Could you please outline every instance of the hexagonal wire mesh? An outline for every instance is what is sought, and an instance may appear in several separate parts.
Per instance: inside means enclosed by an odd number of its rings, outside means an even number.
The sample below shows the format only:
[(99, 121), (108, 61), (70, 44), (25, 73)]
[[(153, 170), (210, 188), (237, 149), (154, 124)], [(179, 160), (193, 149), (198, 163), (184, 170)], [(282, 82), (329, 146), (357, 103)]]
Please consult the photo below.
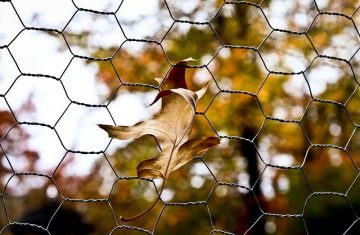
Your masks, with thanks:
[[(25, 3), (20, 0), (1, 0), (0, 74), (1, 200), (1, 234), (27, 234), (21, 230), (38, 234), (184, 234), (355, 234), (359, 233), (359, 133), (360, 11), (357, 1), (195, 1), (108, 1), (102, 6), (84, 1), (51, 1), (50, 7), (41, 8), (44, 2)], [(159, 196), (158, 181), (134, 177), (137, 160), (159, 152), (155, 138), (146, 138), (133, 142), (111, 141), (96, 127), (96, 123), (128, 125), (150, 118), (159, 108), (145, 108), (161, 87), (150, 79), (157, 77), (165, 79), (170, 68), (185, 57), (198, 57), (197, 61), (187, 66), (187, 77), (198, 79), (189, 86), (195, 88), (210, 79), (210, 89), (199, 104), (194, 125), (194, 135), (217, 135), (223, 142), (177, 172)], [(124, 223), (118, 218), (140, 211), (153, 202), (158, 195), (160, 200), (148, 215), (130, 223)], [(92, 87), (97, 87), (95, 97), (85, 92)], [(34, 91), (29, 98), (25, 95), (30, 86)], [(36, 111), (46, 115), (30, 115)]]

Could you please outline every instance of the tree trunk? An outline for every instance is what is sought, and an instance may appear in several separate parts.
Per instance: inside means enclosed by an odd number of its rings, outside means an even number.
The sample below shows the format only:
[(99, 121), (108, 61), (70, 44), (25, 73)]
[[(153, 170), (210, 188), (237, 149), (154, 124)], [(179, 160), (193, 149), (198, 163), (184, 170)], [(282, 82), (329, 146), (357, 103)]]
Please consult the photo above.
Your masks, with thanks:
[[(255, 223), (255, 222), (261, 215), (258, 203), (259, 203), (261, 208), (264, 208), (265, 204), (261, 193), (260, 186), (259, 182), (256, 182), (260, 176), (258, 165), (259, 165), (257, 153), (253, 143), (243, 141), (239, 143), (239, 149), (242, 154), (246, 158), (248, 165), (248, 170), (250, 185), (253, 189), (254, 194), (250, 192), (245, 195), (244, 198), (245, 214), (247, 218), (241, 218), (247, 222), (243, 221), (239, 222), (239, 227), (236, 232), (238, 234), (242, 234)], [(257, 235), (265, 234), (265, 220), (262, 219), (257, 222), (256, 226), (254, 226), (248, 234), (252, 234)], [(251, 139), (255, 136), (256, 132), (253, 127), (245, 127), (242, 136), (248, 139)], [(255, 199), (254, 195), (256, 196), (257, 200)], [(244, 225), (247, 227), (244, 229)]]

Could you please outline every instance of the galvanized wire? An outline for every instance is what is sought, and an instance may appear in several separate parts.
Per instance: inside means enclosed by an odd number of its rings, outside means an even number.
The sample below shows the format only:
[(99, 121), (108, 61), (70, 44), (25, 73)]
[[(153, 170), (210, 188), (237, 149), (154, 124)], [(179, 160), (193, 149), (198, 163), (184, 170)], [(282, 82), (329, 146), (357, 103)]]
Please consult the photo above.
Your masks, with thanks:
[[(342, 17), (348, 19), (353, 25), (359, 37), (359, 29), (355, 26), (354, 17), (356, 11), (360, 11), (359, 8), (350, 16), (336, 12), (327, 12), (321, 11), (315, 2), (317, 14), (309, 28), (307, 30), (299, 32), (275, 28), (271, 25), (263, 9), (264, 2), (257, 4), (252, 2), (242, 1), (224, 1), (212, 18), (208, 21), (203, 21), (199, 22), (190, 20), (183, 20), (177, 19), (173, 16), (172, 11), (166, 1), (163, 2), (173, 21), (171, 26), (159, 41), (133, 38), (127, 38), (123, 30), (120, 22), (116, 14), (121, 8), (123, 1), (118, 7), (116, 11), (112, 12), (103, 12), (78, 7), (74, 1), (72, 1), (77, 10), (62, 30), (46, 28), (29, 27), (22, 21), (18, 12), (11, 0), (0, 0), (2, 2), (8, 2), (16, 13), (23, 28), (8, 44), (0, 47), (1, 50), (7, 50), (11, 56), (21, 74), (15, 79), (13, 85), (20, 76), (41, 77), (48, 79), (54, 79), (64, 89), (66, 96), (69, 101), (69, 105), (59, 117), (54, 125), (27, 121), (23, 122), (17, 120), (0, 141), (0, 145), (5, 157), (12, 169), (13, 176), (23, 176), (30, 175), (43, 177), (47, 178), (56, 185), (53, 175), (47, 175), (36, 172), (23, 172), (19, 173), (15, 172), (11, 162), (7, 156), (2, 146), (2, 141), (15, 126), (40, 126), (54, 131), (59, 139), (63, 148), (69, 153), (85, 154), (103, 154), (117, 176), (118, 180), (127, 180), (138, 179), (135, 177), (128, 177), (118, 176), (115, 169), (111, 164), (106, 153), (107, 148), (101, 151), (84, 151), (70, 149), (65, 146), (57, 130), (57, 125), (59, 121), (68, 110), (71, 104), (87, 107), (104, 107), (114, 121), (113, 115), (108, 107), (114, 97), (113, 96), (108, 104), (89, 104), (76, 101), (71, 99), (61, 79), (73, 59), (76, 58), (86, 59), (92, 61), (110, 61), (117, 74), (117, 79), (121, 82), (120, 86), (131, 87), (144, 87), (156, 90), (160, 90), (158, 86), (148, 84), (126, 83), (120, 79), (121, 76), (115, 68), (113, 62), (115, 55), (121, 48), (125, 42), (137, 42), (154, 43), (160, 47), (169, 65), (174, 66), (173, 62), (169, 58), (163, 47), (163, 42), (176, 23), (195, 25), (206, 25), (210, 27), (217, 39), (221, 45), (208, 63), (203, 65), (186, 66), (190, 68), (205, 68), (211, 75), (214, 82), (220, 90), (214, 97), (213, 102), (217, 95), (224, 94), (242, 94), (254, 97), (257, 101), (264, 117), (264, 121), (259, 131), (255, 137), (251, 138), (240, 136), (232, 136), (217, 134), (222, 139), (234, 139), (248, 142), (256, 146), (256, 144), (254, 140), (264, 127), (264, 123), (268, 120), (285, 123), (294, 123), (300, 126), (305, 134), (310, 145), (305, 152), (309, 152), (313, 148), (317, 147), (332, 148), (347, 152), (351, 159), (351, 156), (347, 149), (347, 145), (351, 138), (348, 140), (346, 146), (341, 146), (330, 144), (320, 144), (312, 143), (310, 138), (306, 134), (306, 130), (302, 123), (303, 117), (299, 120), (285, 119), (274, 117), (266, 114), (258, 98), (259, 92), (265, 81), (256, 93), (243, 90), (235, 90), (221, 89), (216, 79), (211, 73), (209, 65), (223, 48), (235, 49), (246, 49), (254, 51), (258, 55), (269, 74), (290, 75), (303, 75), (307, 83), (309, 83), (306, 73), (313, 62), (318, 58), (325, 58), (346, 63), (352, 70), (354, 83), (359, 87), (359, 83), (355, 76), (360, 76), (355, 74), (353, 66), (350, 62), (356, 53), (350, 59), (346, 59), (322, 54), (318, 52), (314, 44), (308, 34), (310, 29), (318, 16), (327, 15)], [(74, 18), (75, 14), (82, 11), (89, 12), (100, 15), (110, 15), (116, 18), (117, 23), (123, 34), (126, 40), (111, 57), (103, 58), (90, 57), (75, 54), (71, 49), (65, 34), (65, 29)], [(44, 32), (58, 35), (63, 38), (69, 51), (72, 55), (72, 58), (60, 77), (47, 74), (29, 73), (22, 72), (19, 65), (10, 48), (12, 44), (22, 32), (28, 30)], [(224, 43), (213, 27), (212, 23), (222, 8), (227, 5), (246, 5), (254, 7), (261, 12), (272, 32), (257, 47), (249, 46), (228, 45)], [(270, 69), (263, 57), (260, 49), (273, 32), (279, 32), (291, 35), (300, 36), (305, 35), (312, 47), (316, 55), (306, 69), (294, 72), (280, 71), (275, 71)], [(249, 191), (256, 197), (253, 191), (253, 187), (248, 187), (238, 184), (226, 182), (221, 182), (211, 170), (207, 163), (200, 158), (215, 179), (216, 184), (210, 192), (207, 200), (185, 202), (181, 203), (167, 202), (163, 202), (162, 213), (166, 207), (179, 206), (203, 205), (207, 207), (212, 231), (211, 234), (234, 234), (228, 231), (219, 230), (214, 225), (208, 203), (210, 196), (215, 188), (222, 185), (232, 187), (239, 187)], [(344, 192), (319, 192), (313, 191), (308, 197), (303, 206), (303, 212), (296, 214), (281, 214), (265, 212), (257, 202), (261, 215), (248, 230), (246, 233), (250, 231), (257, 221), (266, 216), (284, 218), (300, 218), (304, 220), (304, 225), (308, 234), (308, 230), (304, 216), (304, 212), (310, 198), (316, 195), (334, 195), (342, 197), (349, 201), (348, 194), (354, 183)], [(331, 104), (345, 110), (347, 115), (353, 124), (353, 136), (359, 125), (352, 120), (347, 109), (347, 103), (355, 94), (355, 90), (350, 96), (344, 104), (333, 100), (324, 100), (313, 96), (310, 89), (311, 101), (305, 110), (305, 113), (311, 103)], [(265, 167), (265, 169), (269, 167), (286, 170), (300, 169), (307, 181), (306, 174), (303, 169), (306, 159), (304, 155), (305, 159), (303, 163), (297, 166), (289, 166), (275, 165), (267, 162), (260, 158)], [(115, 214), (109, 198), (103, 199), (74, 199), (65, 197), (60, 194), (62, 198), (63, 202), (69, 201), (86, 203), (90, 202), (99, 203), (104, 202), (108, 203), (115, 218)], [(152, 231), (137, 227), (118, 224), (111, 233), (118, 229), (125, 229), (141, 231), (147, 234), (155, 234), (156, 227), (159, 222), (160, 216), (159, 216)], [(11, 221), (7, 218), (9, 223), (0, 231), (4, 231), (7, 226), (16, 225), (20, 225), (36, 227), (50, 234), (47, 229), (38, 225)], [(207, 111), (212, 106), (212, 101), (207, 108), (202, 112), (198, 112), (197, 115), (202, 116), (207, 120), (215, 133), (218, 133), (211, 121), (207, 116)], [(1, 95), (7, 104), (15, 119), (13, 110), (7, 99), (7, 95), (12, 88), (12, 85), (8, 91)], [(357, 219), (351, 225), (347, 231), (360, 219), (352, 207), (353, 212)], [(0, 195), (3, 204), (5, 205), (2, 192)], [(55, 213), (48, 223), (50, 224), (56, 213)], [(143, 179), (149, 181), (155, 183), (150, 179)], [(60, 167), (61, 161), (57, 167)]]

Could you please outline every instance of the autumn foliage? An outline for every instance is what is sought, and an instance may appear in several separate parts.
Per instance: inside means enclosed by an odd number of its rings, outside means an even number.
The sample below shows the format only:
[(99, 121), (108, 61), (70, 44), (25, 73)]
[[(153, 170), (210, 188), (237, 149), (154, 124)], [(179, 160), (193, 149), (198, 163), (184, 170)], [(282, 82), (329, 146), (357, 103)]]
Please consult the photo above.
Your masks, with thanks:
[[(0, 225), (5, 226), (9, 222), (21, 220), (23, 213), (44, 206), (50, 191), (57, 191), (56, 198), (62, 208), (78, 211), (95, 230), (94, 234), (171, 234), (233, 234), (359, 234), (360, 190), (359, 176), (360, 156), (359, 106), (360, 102), (359, 82), (360, 74), (360, 13), (356, 1), (329, 0), (322, 4), (317, 1), (288, 1), (266, 0), (261, 2), (193, 1), (195, 6), (186, 10), (174, 1), (159, 1), (155, 16), (142, 16), (130, 22), (122, 21), (120, 13), (116, 13), (126, 38), (122, 45), (97, 48), (90, 53), (93, 57), (112, 56), (96, 60), (79, 56), (75, 58), (97, 64), (96, 83), (108, 89), (99, 104), (71, 101), (71, 107), (85, 107), (106, 112), (133, 115), (133, 109), (115, 105), (118, 99), (131, 96), (142, 97), (137, 105), (147, 111), (145, 117), (132, 123), (111, 123), (96, 122), (91, 124), (99, 131), (97, 124), (109, 134), (108, 145), (101, 151), (82, 152), (66, 149), (66, 153), (57, 166), (39, 175), (28, 175), (20, 173), (37, 171), (38, 154), (27, 145), (32, 138), (26, 131), (27, 124), (18, 122), (6, 103), (7, 111), (0, 111), (1, 177), (2, 198), (5, 203), (0, 203)], [(158, 23), (148, 35), (135, 37), (127, 30), (141, 21)], [(86, 51), (91, 32), (71, 36), (71, 43)], [(67, 170), (95, 158), (88, 173), (69, 175)], [(32, 185), (28, 182), (39, 182), (40, 187), (26, 187), (26, 194), (16, 194), (15, 185)], [(16, 167), (24, 156), (28, 164), (19, 171)], [(16, 112), (29, 109), (30, 103)], [(104, 14), (95, 14), (94, 19), (101, 18)], [(58, 132), (57, 125), (49, 130)], [(154, 17), (155, 21), (149, 21), (147, 17)], [(197, 59), (180, 61), (189, 57)]]

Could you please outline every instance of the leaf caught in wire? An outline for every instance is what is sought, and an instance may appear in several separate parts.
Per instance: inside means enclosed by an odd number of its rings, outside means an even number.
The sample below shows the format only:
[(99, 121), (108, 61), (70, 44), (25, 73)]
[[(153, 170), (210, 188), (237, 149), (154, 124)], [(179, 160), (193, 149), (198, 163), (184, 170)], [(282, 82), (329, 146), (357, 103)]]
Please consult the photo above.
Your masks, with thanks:
[(156, 157), (140, 162), (137, 167), (137, 173), (138, 177), (153, 178), (160, 178), (164, 179), (163, 186), (172, 172), (192, 160), (193, 158), (202, 154), (211, 147), (219, 144), (220, 140), (218, 137), (202, 137), (189, 140), (190, 135), (195, 115), (197, 101), (203, 96), (207, 89), (207, 85), (195, 92), (187, 89), (185, 78), (186, 63), (190, 59), (179, 62), (176, 66), (172, 68), (168, 76), (162, 84), (166, 89), (159, 92), (151, 105), (160, 100), (162, 101), (162, 106), (160, 112), (152, 119), (138, 123), (133, 126), (120, 126), (98, 125), (108, 133), (110, 137), (124, 140), (138, 138), (145, 135), (150, 135), (155, 136), (161, 146), (162, 152)]

